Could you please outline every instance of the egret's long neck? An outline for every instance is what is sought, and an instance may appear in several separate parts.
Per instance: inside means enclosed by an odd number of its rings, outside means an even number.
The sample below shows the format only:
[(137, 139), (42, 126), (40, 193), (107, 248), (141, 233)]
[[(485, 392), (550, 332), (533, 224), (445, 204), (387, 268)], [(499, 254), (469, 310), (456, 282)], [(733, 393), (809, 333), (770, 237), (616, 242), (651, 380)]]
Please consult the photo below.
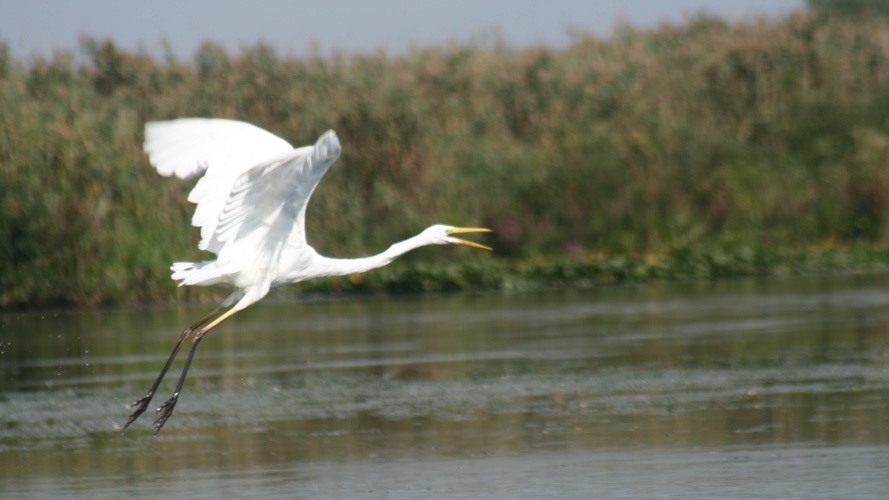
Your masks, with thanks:
[(325, 276), (337, 276), (361, 273), (387, 265), (398, 257), (411, 250), (430, 244), (428, 240), (422, 239), (420, 234), (406, 240), (392, 244), (387, 250), (372, 256), (350, 259), (341, 259), (318, 256), (316, 263), (324, 272)]

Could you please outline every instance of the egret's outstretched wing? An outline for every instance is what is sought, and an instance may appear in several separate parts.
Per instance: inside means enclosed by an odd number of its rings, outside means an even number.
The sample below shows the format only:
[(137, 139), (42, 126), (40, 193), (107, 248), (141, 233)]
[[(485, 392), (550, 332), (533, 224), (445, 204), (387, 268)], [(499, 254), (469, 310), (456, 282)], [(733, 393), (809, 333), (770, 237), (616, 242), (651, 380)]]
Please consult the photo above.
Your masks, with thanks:
[(144, 149), (151, 163), (161, 175), (188, 179), (209, 170), (236, 170), (241, 173), (261, 161), (290, 151), (293, 147), (285, 140), (267, 131), (248, 123), (225, 119), (186, 118), (167, 121), (146, 122)]
[(168, 121), (146, 123), (144, 149), (151, 163), (162, 176), (174, 175), (185, 180), (205, 172), (187, 199), (197, 205), (192, 221), (193, 225), (202, 229), (199, 248), (212, 251), (210, 244), (220, 215), (235, 181), (241, 174), (260, 163), (294, 151), (293, 147), (286, 141), (256, 126), (244, 122), (222, 119), (187, 118)]
[(277, 158), (262, 162), (242, 174), (236, 179), (220, 213), (215, 231), (208, 244), (208, 249), (219, 255), (218, 262), (222, 265), (235, 267), (235, 262), (242, 262), (246, 254), (258, 258), (267, 258), (270, 266), (277, 262), (282, 248), (301, 249), (307, 245), (305, 235), (305, 210), (310, 197), (316, 186), (330, 166), (340, 156), (341, 148), (335, 132), (329, 130), (319, 138), (315, 145), (291, 151)]

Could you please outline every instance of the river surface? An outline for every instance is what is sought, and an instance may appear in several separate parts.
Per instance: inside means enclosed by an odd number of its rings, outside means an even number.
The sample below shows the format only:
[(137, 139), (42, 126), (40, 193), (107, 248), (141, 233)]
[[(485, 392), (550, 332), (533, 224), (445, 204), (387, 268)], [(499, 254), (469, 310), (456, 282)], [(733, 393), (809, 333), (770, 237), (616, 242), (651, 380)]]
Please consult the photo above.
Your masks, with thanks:
[(145, 394), (182, 328), (207, 313), (209, 306), (127, 310), (8, 312), (0, 314), (0, 498), (58, 497), (319, 498), (886, 498), (889, 493), (889, 275), (850, 275), (818, 278), (753, 279), (522, 293), (465, 294), (261, 303), (234, 317), (202, 341), (175, 413), (158, 436), (152, 437), (153, 410), (171, 394), (185, 355), (172, 368), (148, 412), (124, 433), (130, 402)]

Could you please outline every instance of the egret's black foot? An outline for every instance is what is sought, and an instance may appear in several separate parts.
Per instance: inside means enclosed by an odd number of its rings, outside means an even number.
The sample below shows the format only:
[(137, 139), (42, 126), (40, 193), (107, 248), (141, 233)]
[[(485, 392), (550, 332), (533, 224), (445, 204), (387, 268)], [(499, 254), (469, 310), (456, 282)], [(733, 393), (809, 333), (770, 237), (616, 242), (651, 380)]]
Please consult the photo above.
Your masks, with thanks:
[(177, 393), (161, 405), (157, 410), (158, 416), (153, 424), (155, 429), (154, 433), (156, 436), (168, 419), (172, 414), (174, 408), (177, 402), (179, 394)]
[(135, 408), (132, 414), (129, 416), (127, 421), (124, 426), (124, 430), (130, 426), (141, 414), (145, 412), (153, 396), (153, 393), (150, 393), (138, 400), (132, 403), (132, 407)]

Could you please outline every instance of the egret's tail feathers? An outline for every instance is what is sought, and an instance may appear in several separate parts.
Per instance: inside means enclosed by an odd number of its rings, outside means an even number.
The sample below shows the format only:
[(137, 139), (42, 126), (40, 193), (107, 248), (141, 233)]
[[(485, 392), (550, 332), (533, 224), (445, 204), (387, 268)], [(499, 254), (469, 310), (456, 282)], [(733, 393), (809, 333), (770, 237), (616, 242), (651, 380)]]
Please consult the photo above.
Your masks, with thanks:
[(219, 272), (213, 265), (215, 261), (206, 261), (198, 263), (190, 262), (175, 262), (170, 269), (174, 272), (171, 276), (173, 280), (180, 281), (179, 286), (188, 285), (210, 285), (218, 283), (221, 277)]

